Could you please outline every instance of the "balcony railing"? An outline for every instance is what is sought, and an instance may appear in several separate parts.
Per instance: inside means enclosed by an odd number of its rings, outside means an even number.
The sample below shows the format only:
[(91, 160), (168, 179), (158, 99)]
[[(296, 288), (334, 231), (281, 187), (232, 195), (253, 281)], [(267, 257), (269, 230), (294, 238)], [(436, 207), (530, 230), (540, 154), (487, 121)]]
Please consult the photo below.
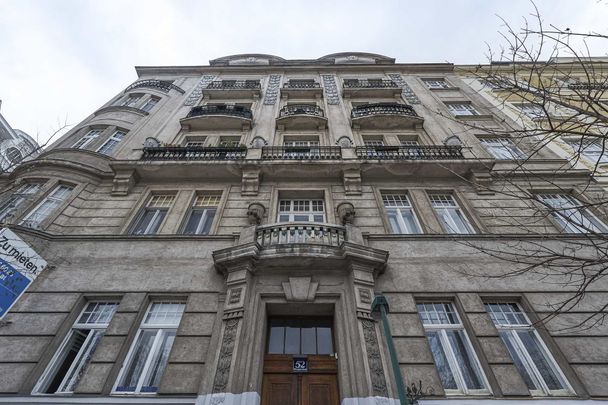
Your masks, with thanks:
[(186, 117), (187, 118), (209, 115), (227, 115), (249, 119), (252, 119), (252, 114), (251, 110), (245, 107), (240, 106), (226, 105), (205, 105), (193, 107)]
[(261, 89), (260, 81), (256, 80), (229, 80), (224, 81), (220, 80), (221, 81), (214, 81), (209, 84), (205, 89), (227, 90), (236, 89)]
[(145, 147), (143, 150), (142, 160), (153, 160), (157, 161), (164, 160), (168, 161), (183, 160), (241, 160), (246, 157), (247, 147)]
[(287, 223), (283, 224), (277, 224), (260, 227), (256, 230), (256, 242), (264, 248), (287, 244), (315, 244), (336, 247), (340, 247), (346, 239), (346, 232), (344, 227), (333, 225), (314, 223)]
[(320, 117), (324, 117), (324, 113), (322, 109), (316, 105), (296, 104), (292, 105), (287, 105), (282, 108), (279, 113), (279, 117), (286, 117), (298, 115), (310, 115)]
[(296, 80), (291, 80), (285, 83), (284, 82), (283, 88), (288, 89), (316, 89), (320, 88), (320, 83), (310, 80), (311, 81), (303, 80), (302, 81)]
[(179, 87), (175, 85), (170, 81), (159, 80), (155, 79), (147, 79), (145, 80), (140, 80), (132, 84), (125, 89), (125, 92), (137, 88), (153, 88), (161, 91), (165, 93), (169, 92), (169, 90), (173, 89), (183, 94), (186, 92)]
[(462, 146), (358, 146), (356, 150), (357, 157), (361, 159), (412, 160), (435, 160), (458, 159), (463, 159)]
[(262, 150), (262, 159), (271, 160), (337, 160), (342, 158), (341, 153), (341, 148), (338, 146), (282, 146), (264, 147)]
[(351, 118), (358, 118), (379, 115), (388, 115), (407, 116), (416, 118), (420, 118), (412, 107), (408, 105), (392, 103), (378, 103), (374, 104), (368, 104), (354, 107), (351, 111)]
[(398, 88), (397, 84), (391, 80), (380, 80), (358, 79), (348, 79), (344, 81), (344, 88)]

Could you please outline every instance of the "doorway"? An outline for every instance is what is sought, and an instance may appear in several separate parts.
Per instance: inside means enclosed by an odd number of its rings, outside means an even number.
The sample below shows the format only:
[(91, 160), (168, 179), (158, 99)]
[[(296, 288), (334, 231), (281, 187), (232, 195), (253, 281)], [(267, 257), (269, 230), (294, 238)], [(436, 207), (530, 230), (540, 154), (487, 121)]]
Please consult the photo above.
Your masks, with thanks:
[(333, 335), (332, 319), (321, 317), (269, 317), (266, 350), (264, 360), (264, 373), (262, 385), (262, 405), (339, 405), (339, 400), (337, 377), (337, 360), (335, 354)]

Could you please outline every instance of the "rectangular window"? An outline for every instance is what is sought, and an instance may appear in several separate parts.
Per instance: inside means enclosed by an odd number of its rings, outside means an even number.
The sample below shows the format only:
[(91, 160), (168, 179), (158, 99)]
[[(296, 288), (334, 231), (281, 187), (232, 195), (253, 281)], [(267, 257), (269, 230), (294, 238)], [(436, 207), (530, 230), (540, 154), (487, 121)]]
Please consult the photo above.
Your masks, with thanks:
[(447, 394), (487, 394), (489, 390), (479, 362), (459, 317), (451, 303), (441, 302), (426, 302), (417, 304), (417, 308), (424, 327), (425, 333), (430, 345), (431, 350), (443, 387)]
[(240, 144), (240, 137), (220, 137), (219, 140), (219, 146), (222, 147), (238, 147)]
[(41, 187), (41, 183), (27, 183), (29, 184), (24, 184), (18, 188), (18, 190), (11, 195), (5, 202), (0, 205), (0, 222), (5, 220), (16, 212), (24, 202), (31, 198), (39, 191)]
[(198, 195), (195, 199), (188, 220), (184, 229), (184, 234), (191, 234), (206, 235), (209, 233), (222, 195), (204, 194), (202, 195)]
[(133, 107), (136, 103), (137, 104), (142, 97), (142, 95), (140, 94), (131, 94), (133, 95), (129, 95), (126, 99), (125, 98), (121, 104), (121, 106)]
[(96, 139), (103, 131), (102, 129), (92, 129), (75, 143), (72, 147), (73, 148), (79, 149), (83, 149)]
[(388, 221), (391, 227), (392, 233), (399, 234), (421, 234), (422, 231), (407, 194), (383, 194), (382, 197)]
[(418, 146), (420, 145), (419, 140), (406, 137), (399, 137), (399, 141), (401, 146)]
[(307, 140), (295, 139), (284, 139), (285, 154), (285, 158), (291, 158), (295, 159), (304, 158), (318, 158), (320, 155), (319, 142), (318, 138), (316, 139)]
[(496, 327), (502, 340), (506, 346), (516, 366), (532, 395), (565, 395), (573, 393), (564, 376), (533, 326), (517, 303), (486, 303), (485, 307)]
[(458, 205), (452, 195), (448, 194), (430, 194), (429, 197), (439, 220), (445, 232), (453, 234), (473, 234), (475, 231)]
[(322, 223), (326, 221), (325, 219), (324, 204), (323, 200), (280, 200), (279, 205), (278, 222), (318, 222)]
[(447, 82), (443, 79), (423, 79), (423, 81), (429, 89), (443, 89), (450, 88), (450, 87)]
[(50, 216), (51, 213), (65, 201), (73, 190), (73, 186), (62, 185), (58, 185), (48, 196), (24, 217), (20, 224), (32, 228), (38, 228), (43, 221)]
[(86, 369), (118, 305), (116, 302), (103, 302), (89, 302), (84, 309), (72, 327), (70, 332), (49, 364), (35, 388), (33, 392), (46, 394), (63, 393), (72, 393)]
[(550, 209), (551, 214), (556, 221), (561, 225), (563, 232), (572, 233), (608, 232), (608, 227), (593, 214), (579, 201), (570, 195), (564, 194), (538, 194), (537, 197), (541, 203)]
[(332, 319), (293, 319), (271, 318), (269, 321), (269, 327), (267, 353), (272, 354), (318, 355), (332, 355), (334, 352), (332, 334)]
[(141, 110), (148, 112), (150, 112), (159, 101), (161, 99), (158, 97), (152, 96), (147, 100), (141, 108)]
[(97, 152), (102, 154), (109, 155), (111, 154), (115, 147), (119, 144), (126, 134), (125, 132), (119, 130), (114, 133), (100, 148), (98, 148)]
[(524, 103), (525, 104), (515, 104), (516, 108), (518, 108), (520, 112), (533, 119), (538, 118), (544, 117), (546, 114), (544, 108), (540, 105)]
[(494, 158), (499, 159), (509, 160), (516, 159), (525, 159), (526, 155), (517, 147), (511, 139), (507, 138), (485, 138), (480, 140), (482, 144)]
[(583, 156), (589, 160), (594, 163), (608, 163), (608, 149), (602, 140), (598, 140), (590, 141), (579, 139), (566, 139), (565, 142), (573, 149), (575, 153)]
[(131, 229), (130, 234), (137, 235), (143, 235), (156, 234), (168, 210), (172, 204), (175, 196), (170, 194), (163, 194), (161, 195), (153, 195), (146, 206), (139, 215)]
[(114, 391), (124, 393), (157, 393), (163, 373), (168, 361), (169, 356), (185, 306), (182, 302), (164, 302), (154, 302), (150, 305), (127, 357), (120, 372)]
[(469, 103), (450, 103), (446, 104), (449, 110), (453, 115), (458, 116), (471, 116), (480, 115), (478, 111)]

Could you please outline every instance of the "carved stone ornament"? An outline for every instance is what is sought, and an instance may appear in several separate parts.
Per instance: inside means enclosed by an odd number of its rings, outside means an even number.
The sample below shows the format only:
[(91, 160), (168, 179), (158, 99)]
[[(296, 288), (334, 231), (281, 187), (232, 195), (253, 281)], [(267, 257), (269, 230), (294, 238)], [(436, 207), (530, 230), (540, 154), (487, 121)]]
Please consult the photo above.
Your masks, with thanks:
[(267, 145), (268, 143), (265, 139), (259, 136), (255, 136), (249, 145), (253, 148), (261, 148)]
[(347, 169), (343, 171), (343, 183), (345, 190), (346, 195), (360, 195), (362, 192), (361, 171), (358, 169)]
[(341, 202), (337, 207), (338, 215), (341, 221), (342, 225), (352, 224), (356, 213), (353, 205), (349, 202)]
[(241, 194), (244, 195), (254, 196), (258, 194), (260, 178), (260, 168), (244, 168), (242, 174), (242, 181)]
[(255, 202), (248, 206), (247, 214), (250, 225), (259, 225), (261, 222), (263, 217), (266, 210), (264, 206), (261, 203)]
[(282, 285), (287, 301), (312, 302), (315, 298), (318, 286), (318, 282), (312, 282), (311, 277), (290, 277), (288, 282), (283, 282)]
[(346, 136), (343, 136), (339, 138), (336, 143), (337, 145), (343, 148), (349, 148), (353, 146), (353, 142), (350, 138)]
[(372, 320), (367, 320), (361, 320), (369, 365), (370, 370), (373, 393), (374, 396), (388, 397), (388, 391), (384, 374), (381, 355), (379, 348), (375, 326), (375, 322)]
[(279, 88), (281, 80), (281, 75), (270, 75), (264, 99), (264, 105), (274, 105), (276, 101), (279, 92)]
[(157, 139), (153, 137), (147, 137), (144, 142), (143, 144), (144, 148), (155, 147), (159, 147), (160, 145), (160, 141)]
[(458, 136), (457, 135), (453, 135), (444, 140), (444, 145), (449, 146), (462, 146), (462, 142)]
[(215, 376), (212, 393), (221, 393), (226, 392), (229, 378), (232, 360), (232, 356), (236, 340), (236, 335), (239, 322), (239, 318), (234, 319), (230, 319), (225, 322), (225, 327)]

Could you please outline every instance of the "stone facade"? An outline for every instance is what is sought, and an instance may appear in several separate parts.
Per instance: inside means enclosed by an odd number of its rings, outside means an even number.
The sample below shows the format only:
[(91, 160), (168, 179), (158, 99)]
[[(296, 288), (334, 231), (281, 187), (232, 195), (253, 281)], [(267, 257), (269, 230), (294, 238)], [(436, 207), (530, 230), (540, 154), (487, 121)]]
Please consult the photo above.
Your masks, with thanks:
[[(567, 403), (608, 399), (608, 330), (602, 323), (588, 329), (565, 330), (590, 314), (608, 298), (606, 282), (600, 280), (574, 310), (537, 323), (570, 291), (553, 280), (530, 274), (505, 279), (474, 276), (498, 272), (511, 264), (480, 253), (480, 245), (497, 250), (515, 240), (561, 246), (582, 236), (560, 234), (559, 224), (528, 201), (518, 198), (518, 181), (511, 162), (493, 158), (468, 129), (452, 116), (448, 104), (460, 101), (474, 102), (481, 113), (474, 118), (490, 126), (500, 126), (503, 118), (490, 113), (492, 104), (469, 86), (450, 64), (402, 64), (382, 55), (355, 53), (329, 55), (312, 61), (291, 61), (268, 55), (239, 55), (217, 59), (203, 67), (137, 67), (139, 79), (79, 124), (38, 157), (1, 178), (7, 200), (24, 184), (39, 184), (34, 193), (14, 207), (4, 223), (30, 244), (50, 265), (0, 323), (0, 403), (257, 404), (264, 401), (264, 365), (271, 317), (331, 317), (339, 401), (343, 404), (399, 403), (385, 332), (371, 306), (375, 294), (384, 294), (391, 308), (388, 315), (399, 366), (407, 384), (420, 382), (434, 394), (420, 403), (483, 403), (500, 399), (512, 403), (534, 399), (548, 404), (556, 394)], [(564, 382), (563, 390), (529, 390), (484, 304), (496, 302), (516, 303), (528, 317), (555, 369)], [(456, 312), (483, 388), (476, 390), (460, 387), (447, 390), (419, 312), (423, 303), (448, 303)], [(64, 344), (89, 302), (117, 302), (115, 311), (74, 386), (62, 394), (44, 392)], [(121, 383), (155, 301), (184, 304), (161, 373), (154, 382), (123, 389)], [(587, 170), (572, 168), (549, 180), (583, 196), (594, 194)], [(440, 196), (465, 219), (459, 233), (449, 233), (437, 204)], [(551, 171), (565, 163), (548, 148), (526, 163), (530, 170)], [(280, 202), (295, 200), (318, 204), (305, 222)], [(509, 192), (495, 193), (488, 186), (496, 172), (513, 174), (501, 187)], [(431, 91), (424, 80), (444, 78), (453, 86), (443, 91)], [(190, 228), (194, 210), (210, 220)], [(550, 188), (546, 181), (527, 182), (520, 187)], [(39, 208), (46, 200), (54, 202), (42, 215)], [(397, 206), (401, 220), (393, 217)]]

